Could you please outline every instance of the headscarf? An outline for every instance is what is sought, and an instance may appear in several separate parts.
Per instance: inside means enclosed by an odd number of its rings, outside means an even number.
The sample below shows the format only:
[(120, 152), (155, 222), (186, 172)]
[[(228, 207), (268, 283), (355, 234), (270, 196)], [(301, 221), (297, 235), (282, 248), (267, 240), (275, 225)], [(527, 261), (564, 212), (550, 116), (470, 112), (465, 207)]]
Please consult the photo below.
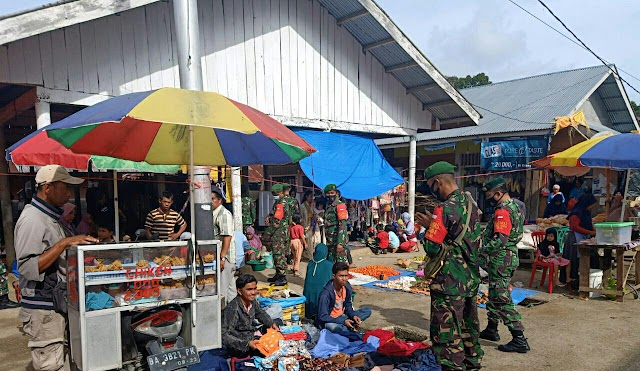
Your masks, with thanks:
[(315, 316), (317, 312), (318, 300), (323, 288), (332, 277), (332, 272), (333, 262), (327, 258), (328, 252), (328, 247), (324, 244), (318, 244), (315, 248), (313, 258), (308, 264), (307, 268), (303, 294), (307, 300), (305, 309), (307, 319)]
[(576, 204), (569, 215), (569, 218), (574, 215), (577, 215), (580, 219), (580, 226), (588, 230), (593, 230), (592, 218), (590, 212), (587, 208), (597, 202), (596, 198), (591, 194), (586, 193), (580, 196)]
[(91, 218), (91, 214), (87, 213), (86, 212), (83, 216), (81, 221), (78, 225), (76, 229), (79, 234), (82, 235), (87, 235), (91, 234), (92, 230), (92, 226), (90, 223)]
[(66, 203), (63, 207), (63, 212), (60, 217), (59, 221), (64, 230), (67, 237), (69, 237), (77, 235), (77, 231), (75, 227), (70, 223), (72, 222), (67, 222), (66, 218), (76, 209), (75, 205), (70, 203)]
[(414, 222), (410, 219), (412, 219), (411, 215), (407, 212), (404, 212), (401, 216), (402, 219), (405, 226), (404, 230), (405, 238), (409, 238), (408, 237), (413, 235), (414, 233)]
[[(558, 242), (557, 228), (548, 228), (545, 232), (545, 236), (543, 240), (538, 244), (538, 248), (540, 252), (543, 256), (549, 256), (550, 252), (549, 246), (554, 246), (555, 253), (559, 253), (560, 240)], [(554, 241), (551, 242), (547, 240), (547, 235), (552, 234), (554, 237)]]
[(71, 223), (66, 221), (67, 216), (69, 216), (76, 208), (75, 204), (67, 203), (63, 205), (63, 212), (60, 218), (60, 222), (64, 225), (68, 227), (71, 227)]
[(559, 193), (554, 195), (551, 201), (547, 206), (544, 213), (544, 217), (546, 218), (560, 214), (566, 214), (567, 210), (566, 205), (563, 203), (564, 199), (563, 194)]
[(252, 239), (247, 239), (250, 247), (259, 251), (261, 250), (262, 246), (261, 239), (255, 234), (255, 230), (252, 226), (248, 227), (246, 233), (248, 234), (252, 234)]

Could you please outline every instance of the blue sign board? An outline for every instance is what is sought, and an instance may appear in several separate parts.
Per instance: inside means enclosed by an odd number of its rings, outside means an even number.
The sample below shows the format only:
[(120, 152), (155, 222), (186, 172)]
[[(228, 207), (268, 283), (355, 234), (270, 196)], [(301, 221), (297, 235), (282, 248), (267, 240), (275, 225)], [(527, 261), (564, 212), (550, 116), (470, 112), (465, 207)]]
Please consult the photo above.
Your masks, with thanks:
[(545, 157), (548, 150), (548, 138), (529, 138), (531, 139), (510, 140), (486, 142), (481, 143), (480, 165), (483, 170), (500, 171), (514, 170), (531, 168), (530, 162)]

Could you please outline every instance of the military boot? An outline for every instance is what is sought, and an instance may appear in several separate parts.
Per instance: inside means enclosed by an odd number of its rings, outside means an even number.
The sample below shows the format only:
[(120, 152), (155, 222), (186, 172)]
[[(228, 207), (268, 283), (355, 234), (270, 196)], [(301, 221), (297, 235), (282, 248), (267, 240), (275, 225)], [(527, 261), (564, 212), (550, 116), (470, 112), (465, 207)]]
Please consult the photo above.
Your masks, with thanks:
[(505, 352), (510, 352), (527, 353), (530, 349), (527, 340), (524, 336), (522, 331), (512, 330), (512, 340), (508, 343), (504, 345), (499, 345), (498, 350)]
[(283, 286), (287, 285), (288, 282), (286, 276), (284, 275), (280, 275), (278, 279), (274, 283), (275, 286)]
[(7, 309), (17, 308), (21, 306), (17, 303), (12, 301), (8, 298), (8, 295), (4, 295), (0, 296), (0, 310)]
[(278, 280), (280, 275), (276, 273), (277, 274), (273, 274), (275, 275), (271, 277), (266, 280), (270, 283), (273, 283), (277, 281)]
[(479, 338), (491, 341), (499, 341), (500, 337), (498, 331), (498, 322), (490, 321), (489, 321), (487, 326), (484, 330), (480, 332), (479, 337)]

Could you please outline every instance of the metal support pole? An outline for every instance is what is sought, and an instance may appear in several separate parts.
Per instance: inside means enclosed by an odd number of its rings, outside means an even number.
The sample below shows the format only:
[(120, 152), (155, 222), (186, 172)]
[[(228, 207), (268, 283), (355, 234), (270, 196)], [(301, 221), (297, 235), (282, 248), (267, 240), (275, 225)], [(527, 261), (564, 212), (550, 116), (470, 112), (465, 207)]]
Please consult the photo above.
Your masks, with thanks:
[(38, 100), (36, 100), (35, 105), (35, 109), (37, 129), (40, 129), (50, 124), (51, 124), (50, 103)]
[(116, 242), (120, 242), (120, 229), (119, 222), (120, 224), (119, 205), (118, 180), (117, 171), (113, 169), (113, 191), (114, 197), (115, 223), (114, 228), (115, 234), (115, 238)]
[(416, 184), (415, 186), (416, 178), (416, 145), (417, 143), (416, 136), (410, 136), (409, 155), (409, 163), (408, 196), (409, 206), (408, 211), (411, 216), (415, 216), (415, 194)]
[(233, 211), (234, 231), (242, 231), (243, 226), (242, 221), (242, 210), (241, 187), (241, 167), (231, 167), (231, 181), (232, 201)]
[[(173, 0), (174, 19), (180, 80), (180, 87), (184, 89), (197, 90), (203, 90), (198, 17), (197, 0)], [(211, 170), (207, 167), (194, 167), (194, 129), (191, 125), (189, 129), (190, 163), (190, 198), (192, 242), (199, 240), (213, 240), (213, 216), (211, 210), (211, 190), (209, 174)], [(195, 326), (196, 320), (195, 304), (192, 308), (192, 325)], [(195, 298), (195, 284), (192, 290), (192, 298)], [(195, 283), (195, 275), (192, 275), (192, 283)], [(192, 262), (195, 263), (195, 253)]]

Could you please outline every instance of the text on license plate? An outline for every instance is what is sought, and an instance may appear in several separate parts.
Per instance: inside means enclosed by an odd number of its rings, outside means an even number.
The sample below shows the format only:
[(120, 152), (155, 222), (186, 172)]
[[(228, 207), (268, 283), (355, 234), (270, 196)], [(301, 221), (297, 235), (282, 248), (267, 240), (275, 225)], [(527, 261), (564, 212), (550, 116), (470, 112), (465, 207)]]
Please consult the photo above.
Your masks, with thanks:
[(147, 356), (147, 361), (150, 371), (167, 371), (188, 366), (189, 365), (196, 364), (200, 362), (198, 353), (194, 345), (193, 346), (170, 351), (159, 354)]

